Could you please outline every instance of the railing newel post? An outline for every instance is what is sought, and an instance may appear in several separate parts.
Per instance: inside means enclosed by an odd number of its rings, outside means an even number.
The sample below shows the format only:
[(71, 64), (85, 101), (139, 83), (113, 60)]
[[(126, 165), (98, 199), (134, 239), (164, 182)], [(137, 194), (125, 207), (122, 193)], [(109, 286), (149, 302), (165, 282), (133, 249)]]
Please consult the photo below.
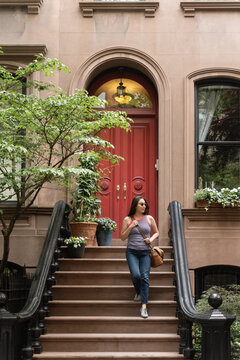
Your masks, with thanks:
[(7, 300), (7, 296), (3, 293), (1, 291), (0, 296), (0, 339), (1, 359), (4, 360), (14, 360), (15, 344), (14, 334), (14, 330), (13, 330), (17, 321), (17, 317), (16, 315), (11, 313), (6, 310)]
[[(201, 322), (202, 328), (202, 360), (230, 360), (231, 358), (230, 326), (235, 319), (235, 317), (219, 310), (218, 308), (222, 303), (222, 297), (217, 294), (211, 294), (208, 299), (209, 305), (214, 308), (208, 312), (210, 318)], [(208, 320), (211, 319), (211, 321)]]

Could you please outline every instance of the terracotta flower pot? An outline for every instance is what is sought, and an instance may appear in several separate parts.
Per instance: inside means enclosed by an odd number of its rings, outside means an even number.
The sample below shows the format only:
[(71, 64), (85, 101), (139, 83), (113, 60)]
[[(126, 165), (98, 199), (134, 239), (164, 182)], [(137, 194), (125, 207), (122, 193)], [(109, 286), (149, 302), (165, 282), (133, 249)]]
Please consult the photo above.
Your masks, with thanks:
[(96, 231), (98, 223), (92, 222), (71, 222), (70, 225), (72, 236), (77, 236), (75, 237), (82, 236), (87, 237), (87, 246), (97, 246), (96, 235)]

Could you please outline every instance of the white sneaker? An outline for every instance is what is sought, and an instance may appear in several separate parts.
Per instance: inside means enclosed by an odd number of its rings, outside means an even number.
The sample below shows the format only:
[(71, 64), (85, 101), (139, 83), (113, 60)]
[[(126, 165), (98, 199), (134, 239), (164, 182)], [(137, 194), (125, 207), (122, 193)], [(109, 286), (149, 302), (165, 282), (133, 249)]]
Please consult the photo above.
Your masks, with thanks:
[(142, 308), (141, 306), (140, 312), (140, 316), (143, 318), (148, 318), (148, 313), (146, 308)]

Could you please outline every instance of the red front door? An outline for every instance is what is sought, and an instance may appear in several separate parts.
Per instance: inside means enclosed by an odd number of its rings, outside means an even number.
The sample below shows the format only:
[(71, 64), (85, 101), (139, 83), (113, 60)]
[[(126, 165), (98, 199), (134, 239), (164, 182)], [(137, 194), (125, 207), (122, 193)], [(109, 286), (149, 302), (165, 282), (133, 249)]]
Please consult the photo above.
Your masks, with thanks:
[(103, 136), (105, 139), (110, 141), (115, 147), (115, 153), (122, 156), (125, 160), (120, 161), (120, 165), (113, 166), (110, 173), (106, 175), (102, 181), (102, 189), (101, 194), (102, 206), (102, 217), (109, 217), (117, 222), (117, 230), (114, 234), (114, 238), (120, 238), (121, 225), (124, 218), (128, 213), (133, 197), (138, 196), (142, 196), (146, 198), (149, 203), (150, 209), (150, 213), (156, 220), (157, 216), (157, 173), (155, 166), (157, 155), (157, 127), (156, 114), (152, 111), (146, 111), (137, 109), (138, 111), (131, 111), (127, 113), (134, 121), (131, 132), (126, 133), (123, 129), (113, 129)]

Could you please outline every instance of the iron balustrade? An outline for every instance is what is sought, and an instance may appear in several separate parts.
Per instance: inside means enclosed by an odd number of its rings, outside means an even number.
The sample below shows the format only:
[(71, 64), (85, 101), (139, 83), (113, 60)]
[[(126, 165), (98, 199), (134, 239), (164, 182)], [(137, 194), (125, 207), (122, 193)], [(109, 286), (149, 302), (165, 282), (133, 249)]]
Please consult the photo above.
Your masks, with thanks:
[[(59, 268), (58, 259), (61, 253), (60, 247), (64, 244), (64, 239), (70, 235), (68, 224), (68, 217), (70, 210), (69, 206), (64, 201), (58, 201), (54, 207), (50, 223), (36, 270), (32, 281), (27, 300), (22, 310), (17, 313), (11, 313), (5, 309), (7, 301), (5, 293), (0, 293), (0, 348), (1, 360), (31, 360), (34, 353), (41, 353), (41, 346), (39, 339), (40, 335), (45, 333), (44, 318), (49, 315), (48, 305), (48, 301), (53, 298), (51, 288), (56, 282), (54, 274)], [(20, 350), (15, 348), (17, 343), (16, 334), (16, 329), (19, 328), (24, 332), (24, 343)]]
[(209, 297), (209, 304), (214, 308), (205, 314), (199, 314), (194, 305), (189, 273), (183, 222), (182, 216), (182, 212), (180, 203), (176, 201), (172, 201), (169, 205), (169, 210), (171, 221), (171, 225), (169, 234), (173, 247), (173, 254), (175, 262), (174, 267), (176, 276), (175, 283), (176, 287), (177, 313), (179, 320), (179, 326), (178, 330), (181, 340), (179, 352), (183, 354), (186, 360), (193, 360), (195, 352), (193, 348), (192, 335), (192, 323), (200, 323), (202, 327), (202, 360), (231, 360), (230, 331), (230, 327), (235, 319), (235, 317), (219, 310), (218, 308), (221, 304), (222, 300), (219, 294), (214, 294)]

